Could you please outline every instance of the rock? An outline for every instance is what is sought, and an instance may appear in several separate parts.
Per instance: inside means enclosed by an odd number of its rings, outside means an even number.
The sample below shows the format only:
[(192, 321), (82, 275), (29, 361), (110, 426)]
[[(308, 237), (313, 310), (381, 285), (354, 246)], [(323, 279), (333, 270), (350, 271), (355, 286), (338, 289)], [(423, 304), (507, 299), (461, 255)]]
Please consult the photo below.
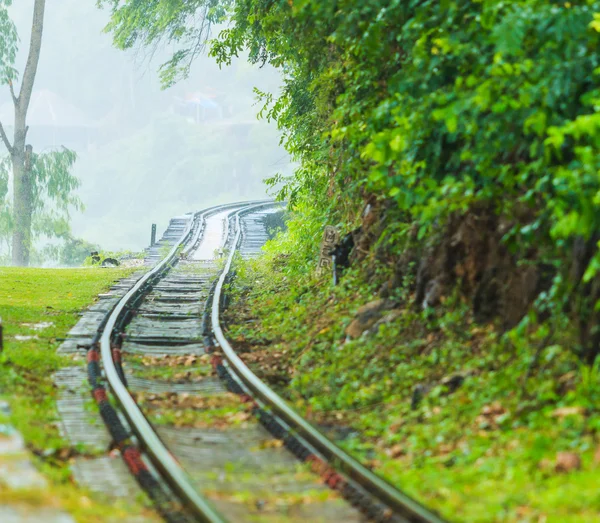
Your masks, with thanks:
[(443, 378), (440, 383), (448, 388), (448, 393), (452, 393), (458, 389), (461, 386), (465, 379), (464, 375), (458, 374), (453, 375), (449, 376)]
[(567, 473), (573, 470), (579, 470), (581, 467), (581, 458), (577, 453), (573, 452), (566, 451), (564, 452), (558, 452), (555, 463), (555, 471), (558, 473)]
[(413, 388), (413, 393), (411, 399), (411, 410), (416, 410), (424, 396), (429, 392), (432, 388), (430, 384), (418, 384)]
[(104, 267), (116, 267), (120, 265), (120, 263), (117, 259), (113, 258), (107, 258), (103, 260), (101, 265)]
[(385, 299), (390, 297), (391, 291), (393, 288), (391, 281), (387, 281), (383, 283), (378, 292), (379, 297)]
[(391, 308), (394, 304), (389, 300), (379, 299), (368, 303), (359, 308), (353, 320), (348, 326), (345, 331), (346, 335), (352, 338), (358, 338), (367, 330), (376, 324), (382, 317), (385, 311)]
[(441, 303), (443, 295), (444, 289), (443, 285), (439, 279), (435, 279), (427, 283), (425, 290), (425, 294), (422, 305), (423, 310), (424, 310), (430, 307), (435, 307)]
[(393, 309), (387, 313), (372, 326), (369, 330), (374, 333), (377, 332), (380, 325), (387, 324), (391, 323), (404, 314), (404, 311), (400, 309)]

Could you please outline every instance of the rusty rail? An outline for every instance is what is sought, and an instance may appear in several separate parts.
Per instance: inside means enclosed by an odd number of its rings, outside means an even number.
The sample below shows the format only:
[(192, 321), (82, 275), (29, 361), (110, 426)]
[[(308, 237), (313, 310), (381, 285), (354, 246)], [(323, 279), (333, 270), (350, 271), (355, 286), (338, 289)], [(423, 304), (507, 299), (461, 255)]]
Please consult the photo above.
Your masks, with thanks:
[(165, 275), (178, 260), (180, 253), (187, 254), (201, 238), (203, 230), (205, 218), (211, 214), (225, 210), (250, 205), (246, 203), (234, 203), (210, 208), (200, 213), (196, 213), (179, 240), (172, 248), (168, 255), (152, 269), (142, 276), (122, 299), (115, 306), (107, 315), (101, 325), (94, 341), (100, 346), (100, 353), (105, 375), (111, 391), (140, 442), (142, 448), (166, 482), (199, 521), (210, 523), (221, 523), (225, 521), (209, 502), (196, 490), (191, 479), (162, 442), (148, 421), (123, 382), (122, 376), (113, 358), (112, 344), (114, 337), (118, 336), (120, 328), (129, 312), (128, 307), (145, 294), (150, 286)]
[[(213, 333), (227, 361), (227, 369), (242, 385), (260, 405), (266, 407), (267, 417), (274, 415), (284, 422), (278, 424), (285, 430), (277, 429), (282, 433), (289, 433), (294, 446), (300, 438), (305, 448), (315, 450), (317, 454), (307, 456), (317, 461), (319, 467), (325, 467), (329, 477), (339, 471), (390, 509), (402, 521), (418, 523), (443, 523), (443, 519), (380, 477), (369, 470), (326, 437), (316, 428), (294, 410), (278, 395), (250, 370), (237, 354), (225, 336), (221, 327), (220, 310), (224, 285), (232, 269), (233, 259), (241, 241), (241, 229), (240, 216), (261, 207), (260, 205), (238, 211), (235, 215), (235, 235), (225, 267), (217, 283), (212, 300), (211, 320)], [(357, 505), (360, 505), (361, 493), (352, 493), (359, 498)], [(342, 479), (336, 486), (344, 483)], [(334, 469), (329, 471), (328, 464)], [(378, 513), (384, 514), (385, 510)]]

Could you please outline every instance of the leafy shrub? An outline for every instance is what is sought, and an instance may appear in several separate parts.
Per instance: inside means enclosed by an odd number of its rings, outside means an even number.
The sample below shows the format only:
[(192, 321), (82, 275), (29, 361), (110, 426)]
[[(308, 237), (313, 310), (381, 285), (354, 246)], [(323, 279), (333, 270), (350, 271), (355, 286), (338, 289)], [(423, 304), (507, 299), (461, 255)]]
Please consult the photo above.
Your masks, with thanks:
[(600, 2), (569, 3), (535, 0), (515, 2), (483, 1), (368, 1), (268, 3), (246, 0), (235, 4), (235, 26), (222, 32), (212, 52), (223, 63), (246, 46), (255, 62), (267, 61), (283, 69), (286, 83), (278, 101), (266, 95), (263, 114), (278, 121), (285, 134), (286, 146), (303, 164), (281, 193), (295, 203), (300, 198), (329, 209), (332, 219), (356, 222), (365, 198), (392, 199), (396, 206), (395, 242), (418, 224), (417, 241), (443, 229), (450, 217), (484, 207), (508, 223), (503, 240), (517, 259), (534, 258), (536, 263), (556, 268), (553, 286), (538, 302), (538, 309), (557, 316), (569, 311), (580, 332), (580, 353), (591, 362), (598, 352), (597, 282), (600, 256), (596, 243), (600, 238), (600, 181), (598, 177), (600, 134), (600, 70), (597, 51), (600, 40)]
[(538, 301), (536, 311), (546, 317), (568, 314), (580, 332), (580, 353), (591, 362), (600, 349), (600, 316), (595, 309), (600, 297), (600, 254), (596, 246), (600, 236), (600, 155), (600, 67), (597, 50), (600, 42), (600, 1), (557, 2), (548, 0), (521, 0), (516, 2), (449, 0), (342, 0), (334, 3), (311, 0), (243, 0), (216, 4), (211, 0), (199, 0), (183, 7), (168, 9), (160, 2), (142, 5), (130, 0), (104, 0), (114, 9), (110, 27), (120, 47), (155, 44), (164, 38), (177, 46), (175, 57), (161, 71), (167, 84), (176, 80), (181, 60), (193, 55), (205, 27), (190, 24), (190, 13), (204, 15), (204, 22), (217, 22), (227, 15), (232, 21), (210, 45), (211, 54), (223, 65), (247, 49), (250, 60), (259, 64), (269, 63), (283, 71), (283, 85), (279, 97), (256, 90), (264, 105), (259, 115), (278, 122), (286, 146), (300, 166), (292, 178), (276, 176), (267, 181), (273, 186), (284, 183), (279, 195), (301, 212), (303, 222), (321, 213), (314, 223), (359, 224), (365, 202), (388, 200), (395, 205), (387, 230), (379, 231), (399, 257), (409, 231), (422, 243), (442, 231), (449, 219), (481, 209), (506, 224), (502, 240), (517, 262), (524, 261), (553, 268), (553, 284)]

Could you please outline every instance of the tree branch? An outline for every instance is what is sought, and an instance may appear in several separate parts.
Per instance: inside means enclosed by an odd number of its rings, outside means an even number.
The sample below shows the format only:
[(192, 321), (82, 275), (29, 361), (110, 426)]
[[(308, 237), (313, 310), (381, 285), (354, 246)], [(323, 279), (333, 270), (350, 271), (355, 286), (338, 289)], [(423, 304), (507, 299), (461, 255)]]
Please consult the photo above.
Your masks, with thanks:
[(12, 80), (10, 80), (9, 83), (9, 87), (13, 102), (15, 106), (17, 105), (19, 100), (18, 99), (15, 94), (14, 87)]
[(35, 0), (32, 26), (32, 30), (28, 58), (22, 80), (21, 88), (18, 100), (19, 109), (26, 114), (30, 101), (38, 65), (40, 56), (44, 22), (45, 0)]
[(1, 122), (0, 123), (0, 135), (5, 146), (11, 155), (13, 154), (13, 148), (6, 134)]

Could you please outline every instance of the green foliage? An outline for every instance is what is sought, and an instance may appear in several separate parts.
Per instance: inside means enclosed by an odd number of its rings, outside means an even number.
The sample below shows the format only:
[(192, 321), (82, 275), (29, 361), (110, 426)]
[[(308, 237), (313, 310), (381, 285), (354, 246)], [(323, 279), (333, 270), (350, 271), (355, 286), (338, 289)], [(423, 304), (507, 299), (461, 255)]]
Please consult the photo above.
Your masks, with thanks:
[[(599, 366), (585, 367), (565, 346), (571, 342), (567, 328), (537, 357), (541, 333), (532, 328), (504, 338), (493, 326), (478, 326), (457, 292), (439, 309), (420, 313), (412, 307), (410, 293), (412, 282), (407, 279), (393, 292), (394, 310), (383, 312), (381, 321), (357, 338), (348, 337), (346, 330), (361, 306), (376, 298), (377, 284), (366, 285), (364, 272), (351, 268), (335, 288), (326, 274), (319, 278), (307, 268), (306, 258), (315, 258), (311, 240), (304, 241), (296, 220), (292, 220), (290, 232), (267, 244), (264, 256), (236, 266), (235, 300), (228, 313), (229, 337), (236, 344), (266, 356), (247, 359), (254, 371), (276, 383), (281, 394), (314, 423), (345, 428), (350, 435), (337, 442), (362, 462), (371, 463), (378, 473), (450, 520), (474, 522), (547, 520), (580, 522), (592, 520), (600, 505), (589, 484), (598, 473), (598, 465), (594, 460), (600, 416), (597, 385)], [(558, 452), (573, 452), (581, 458), (581, 468), (562, 475), (554, 470)], [(454, 391), (444, 384), (443, 379), (463, 375), (464, 382)], [(413, 407), (415, 388), (423, 387), (422, 401)], [(535, 372), (527, 375), (533, 361)]]
[(550, 1), (502, 2), (384, 2), (380, 1), (328, 3), (307, 1), (266, 3), (248, 0), (236, 3), (234, 13), (235, 27), (222, 32), (212, 52), (223, 63), (247, 46), (252, 59), (284, 67), (286, 81), (282, 97), (272, 104), (268, 116), (276, 119), (287, 133), (287, 145), (305, 162), (293, 184), (318, 197), (321, 189), (314, 179), (331, 172), (335, 187), (348, 199), (361, 188), (380, 196), (395, 198), (399, 209), (418, 221), (425, 231), (453, 211), (464, 211), (478, 201), (493, 202), (500, 212), (513, 216), (516, 205), (534, 209), (539, 225), (556, 240), (578, 234), (588, 237), (598, 227), (597, 134), (599, 88), (598, 67), (598, 2), (557, 5)]
[[(295, 206), (301, 201), (325, 214), (329, 222), (356, 223), (366, 196), (395, 202), (395, 231), (385, 231), (392, 243), (417, 222), (419, 241), (440, 230), (451, 215), (467, 213), (475, 207), (490, 209), (509, 224), (504, 240), (518, 261), (535, 251), (536, 261), (559, 269), (554, 284), (553, 314), (564, 314), (563, 299), (594, 280), (600, 268), (600, 253), (594, 244), (600, 235), (599, 123), (600, 65), (597, 51), (600, 40), (600, 1), (557, 4), (551, 0), (497, 1), (427, 1), (412, 2), (373, 0), (335, 2), (242, 0), (226, 7), (232, 22), (211, 45), (211, 54), (223, 65), (247, 49), (252, 63), (269, 63), (282, 71), (283, 85), (279, 98), (256, 91), (263, 104), (260, 116), (278, 122), (287, 150), (301, 163), (293, 178), (271, 177), (269, 185), (285, 184), (279, 195)], [(577, 238), (592, 242), (593, 258), (579, 260), (585, 265), (582, 279), (569, 276), (571, 257), (569, 248)], [(130, 41), (146, 44), (134, 19), (113, 18)], [(589, 322), (598, 296), (590, 295), (570, 308)], [(121, 2), (135, 12), (137, 2)]]
[(121, 49), (128, 49), (138, 44), (156, 49), (161, 43), (175, 46), (176, 50), (171, 59), (160, 67), (161, 79), (165, 87), (172, 85), (179, 79), (187, 77), (191, 63), (203, 49), (209, 37), (211, 25), (223, 21), (226, 10), (232, 0), (195, 0), (189, 1), (153, 0), (144, 2), (115, 0), (97, 0), (98, 6), (109, 6), (112, 12), (111, 21), (106, 28), (107, 32), (113, 32), (115, 46)]
[[(29, 230), (18, 231), (23, 235), (27, 254), (32, 247), (32, 240), (41, 237), (50, 238), (55, 237), (68, 239), (70, 235), (69, 214), (70, 209), (82, 210), (81, 200), (72, 193), (79, 187), (79, 180), (70, 173), (77, 158), (76, 153), (65, 148), (61, 150), (37, 154), (15, 149), (19, 147), (23, 148), (25, 143), (9, 145), (3, 128), (3, 137), (10, 154), (5, 157), (0, 157), (0, 239), (8, 243), (15, 227), (24, 227)], [(14, 102), (16, 114), (19, 108), (24, 110), (26, 115), (29, 98), (21, 99), (13, 87), (13, 81), (18, 77), (14, 65), (17, 50), (18, 36), (15, 26), (8, 14), (8, 7), (12, 4), (12, 0), (0, 0), (0, 84), (8, 84)], [(12, 163), (15, 160), (21, 163), (19, 170), (26, 169), (23, 183), (24, 191), (14, 195), (20, 202), (11, 201), (8, 197), (8, 181), (13, 168)], [(21, 224), (14, 213), (18, 213), (25, 220)], [(16, 133), (21, 133), (15, 120)], [(27, 130), (22, 138), (24, 143)], [(37, 67), (37, 60), (33, 66)]]
[[(238, 271), (244, 285), (256, 287), (249, 299), (254, 324), (242, 323), (230, 332), (248, 343), (277, 350), (293, 371), (291, 384), (283, 392), (302, 409), (357, 428), (360, 436), (343, 443), (363, 460), (376, 455), (382, 473), (449, 517), (469, 521), (541, 520), (588, 521), (598, 513), (598, 500), (588, 486), (597, 471), (592, 459), (599, 419), (596, 396), (597, 364), (584, 368), (569, 349), (583, 342), (574, 331), (583, 325), (597, 339), (600, 256), (596, 243), (600, 237), (600, 62), (600, 2), (421, 0), (340, 0), (240, 0), (227, 5), (231, 22), (211, 44), (210, 53), (224, 66), (246, 51), (252, 63), (274, 65), (283, 73), (283, 86), (278, 96), (255, 91), (263, 105), (259, 116), (276, 122), (283, 133), (283, 142), (299, 166), (293, 177), (272, 176), (268, 181), (295, 210), (288, 232), (268, 247), (265, 258)], [(484, 208), (507, 223), (504, 241), (517, 261), (525, 259), (554, 268), (552, 287), (539, 295), (535, 306), (516, 329), (501, 337), (493, 327), (479, 327), (456, 293), (441, 308), (418, 313), (410, 302), (414, 289), (409, 281), (394, 290), (400, 315), (359, 339), (347, 339), (345, 329), (360, 306), (373, 298), (386, 270), (368, 257), (369, 271), (349, 270), (338, 288), (331, 288), (313, 272), (323, 224), (357, 225), (365, 200), (393, 202), (379, 245), (386, 242), (398, 261), (410, 229), (421, 244), (434, 239), (451, 217)], [(116, 37), (144, 45), (148, 25), (160, 30), (155, 17), (145, 21), (112, 17)], [(582, 458), (582, 470), (568, 475), (555, 475), (553, 464), (557, 451), (576, 451)], [(464, 385), (453, 395), (439, 381), (453, 372), (470, 373)], [(419, 409), (410, 410), (411, 395), (415, 385), (434, 385)], [(130, 15), (141, 12), (138, 1), (120, 1)], [(573, 252), (577, 241), (589, 246), (591, 259)], [(497, 417), (485, 416), (485, 406), (500, 403)], [(576, 416), (554, 414), (563, 407), (575, 408)], [(389, 454), (394, 445), (400, 445), (399, 457)], [(583, 264), (580, 277), (571, 267)]]
[(34, 154), (32, 165), (34, 224), (34, 234), (42, 234), (48, 237), (66, 237), (69, 232), (69, 209), (82, 210), (83, 206), (78, 197), (74, 195), (74, 191), (80, 186), (80, 182), (72, 173), (72, 168), (77, 158), (76, 152), (64, 148), (60, 151), (56, 151), (40, 154)]
[(99, 251), (99, 246), (78, 238), (68, 237), (59, 249), (58, 256), (59, 263), (62, 265), (71, 266), (78, 266), (83, 265), (85, 261), (91, 252)]
[[(80, 182), (72, 173), (72, 169), (77, 157), (76, 153), (63, 147), (62, 151), (55, 151), (39, 154), (33, 154), (31, 171), (32, 191), (31, 199), (33, 212), (32, 221), (32, 238), (61, 238), (68, 244), (72, 239), (70, 233), (70, 210), (83, 210), (83, 205), (74, 192), (80, 186)], [(11, 157), (7, 156), (0, 159), (0, 239), (8, 243), (13, 231), (13, 221), (10, 201), (8, 195), (8, 181), (12, 171)]]
[(16, 79), (17, 73), (14, 67), (18, 45), (18, 38), (15, 26), (8, 14), (7, 8), (11, 6), (13, 0), (0, 0), (0, 85), (6, 84)]
[[(285, 195), (304, 191), (321, 198), (324, 178), (348, 199), (365, 188), (379, 196), (395, 198), (400, 209), (421, 223), (424, 232), (453, 211), (463, 211), (477, 201), (493, 202), (499, 212), (511, 215), (517, 205), (535, 210), (535, 228), (550, 234), (555, 242), (576, 233), (588, 237), (598, 226), (597, 170), (599, 71), (597, 48), (600, 41), (600, 3), (590, 0), (575, 4), (536, 0), (509, 3), (490, 0), (479, 2), (456, 1), (390, 2), (380, 0), (331, 2), (267, 2), (248, 0), (217, 5), (205, 0), (175, 4), (158, 0), (145, 3), (114, 0), (110, 27), (118, 46), (155, 45), (162, 39), (199, 41), (198, 27), (189, 21), (191, 14), (208, 23), (228, 12), (233, 22), (211, 46), (211, 53), (224, 65), (246, 48), (252, 61), (282, 68), (285, 85), (277, 101), (265, 94), (263, 116), (276, 120), (284, 131), (286, 146), (303, 164)], [(190, 57), (191, 46), (174, 58), (175, 63)]]
[[(561, 4), (548, 0), (419, 1), (345, 0), (339, 2), (243, 0), (223, 3), (219, 16), (227, 15), (231, 23), (211, 42), (210, 53), (223, 65), (247, 50), (250, 62), (273, 65), (282, 71), (283, 83), (280, 96), (255, 91), (263, 105), (259, 116), (276, 121), (283, 133), (283, 143), (300, 165), (293, 177), (273, 176), (267, 180), (292, 207), (323, 213), (323, 221), (349, 226), (357, 225), (365, 199), (387, 200), (394, 202), (392, 225), (382, 235), (399, 257), (402, 237), (417, 224), (417, 240), (422, 241), (441, 230), (450, 217), (485, 207), (507, 224), (503, 240), (516, 260), (532, 259), (557, 271), (552, 287), (536, 306), (557, 319), (567, 311), (582, 325), (581, 345), (599, 322), (600, 296), (589, 288), (599, 289), (600, 252), (596, 244), (600, 236), (600, 131), (600, 2), (592, 0)], [(119, 46), (156, 45), (162, 38), (176, 42), (179, 35), (196, 34), (210, 18), (207, 1), (184, 3), (114, 0), (111, 30)], [(573, 254), (576, 241), (587, 242), (593, 256)], [(583, 348), (591, 361), (600, 349)], [(203, 20), (198, 26), (191, 22), (191, 13)], [(583, 271), (570, 269), (580, 263)]]

